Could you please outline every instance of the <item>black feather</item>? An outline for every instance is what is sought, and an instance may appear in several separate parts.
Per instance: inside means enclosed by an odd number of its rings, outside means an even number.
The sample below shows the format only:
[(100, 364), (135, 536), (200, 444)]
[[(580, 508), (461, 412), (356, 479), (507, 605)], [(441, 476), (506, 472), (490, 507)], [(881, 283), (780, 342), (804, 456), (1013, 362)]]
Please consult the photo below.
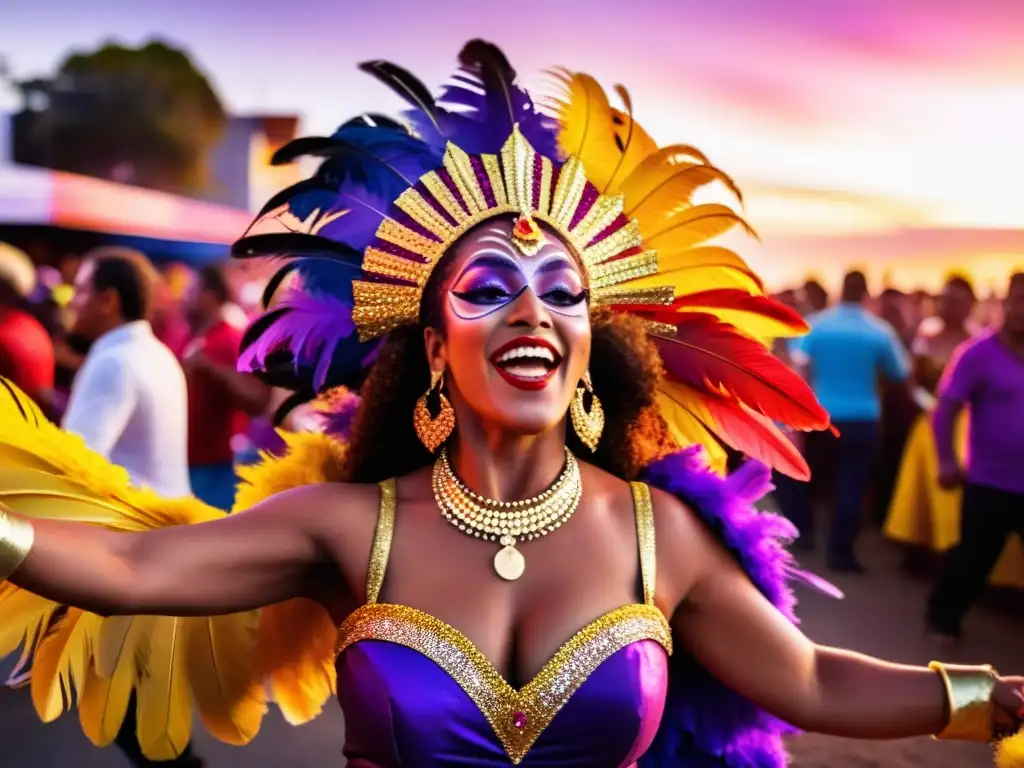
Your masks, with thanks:
[(325, 258), (343, 262), (358, 267), (362, 260), (361, 252), (343, 242), (312, 234), (287, 232), (253, 235), (241, 238), (232, 245), (231, 255), (237, 258), (282, 257), (308, 257)]
[(301, 261), (290, 261), (274, 273), (268, 282), (263, 292), (261, 302), (264, 309), (268, 308), (272, 300), (278, 289), (285, 280), (300, 267)]
[(389, 87), (402, 98), (416, 107), (428, 116), (436, 128), (440, 130), (434, 98), (427, 87), (417, 78), (407, 70), (383, 59), (361, 63), (358, 67), (363, 71), (373, 76)]
[(290, 307), (281, 307), (266, 312), (249, 325), (242, 337), (240, 344), (240, 353), (244, 352), (251, 346), (280, 318), (290, 311)]
[(460, 65), (467, 71), (479, 78), (488, 94), (499, 93), (508, 111), (509, 119), (513, 125), (517, 122), (517, 112), (514, 101), (513, 92), (516, 73), (505, 55), (496, 45), (476, 38), (465, 45), (459, 55)]
[(282, 190), (272, 196), (263, 206), (255, 217), (254, 223), (272, 211), (288, 203), (294, 198), (301, 195), (320, 192), (327, 193), (336, 193), (338, 186), (323, 178), (315, 176), (311, 178), (301, 181)]

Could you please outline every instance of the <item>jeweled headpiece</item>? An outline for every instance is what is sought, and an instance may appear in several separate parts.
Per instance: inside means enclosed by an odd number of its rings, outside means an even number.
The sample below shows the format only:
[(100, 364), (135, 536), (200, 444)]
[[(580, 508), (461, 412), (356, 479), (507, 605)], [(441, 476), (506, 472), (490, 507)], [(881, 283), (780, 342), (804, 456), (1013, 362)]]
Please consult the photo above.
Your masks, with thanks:
[[(480, 223), (500, 215), (518, 214), (512, 232), (513, 242), (539, 246), (541, 233), (534, 220), (547, 224), (575, 251), (588, 277), (593, 304), (597, 305), (611, 297), (628, 304), (627, 298), (649, 291), (614, 291), (615, 285), (658, 271), (655, 251), (644, 251), (637, 224), (623, 216), (623, 197), (601, 195), (585, 176), (581, 163), (575, 157), (560, 165), (536, 152), (516, 126), (498, 155), (469, 156), (453, 143), (448, 144), (439, 170), (425, 174), (395, 201), (395, 211), (381, 223), (370, 246), (365, 250), (362, 268), (368, 279), (355, 281), (353, 319), (364, 341), (418, 319), (424, 287), (438, 261), (461, 236)], [(671, 289), (663, 291), (663, 304), (671, 303), (673, 296)]]
[(274, 307), (252, 325), (244, 341), (240, 365), (276, 386), (297, 390), (299, 399), (338, 385), (358, 388), (382, 340), (393, 329), (419, 320), (424, 289), (440, 259), (464, 233), (483, 221), (506, 214), (514, 219), (511, 238), (526, 254), (539, 249), (544, 225), (574, 250), (588, 279), (592, 304), (645, 319), (667, 374), (658, 392), (659, 409), (679, 444), (703, 443), (714, 461), (725, 463), (721, 442), (796, 476), (806, 475), (806, 464), (772, 422), (807, 430), (827, 427), (828, 417), (802, 379), (771, 355), (765, 341), (806, 331), (802, 318), (764, 295), (762, 283), (736, 253), (709, 242), (737, 226), (752, 231), (726, 204), (694, 202), (694, 193), (714, 183), (740, 197), (734, 182), (693, 147), (678, 144), (660, 148), (634, 119), (628, 93), (617, 85), (625, 110), (613, 109), (601, 87), (586, 74), (561, 72), (564, 90), (547, 112), (537, 109), (499, 49), (478, 39), (463, 47), (459, 70), (437, 98), (407, 70), (379, 60), (361, 66), (411, 103), (402, 123), (378, 114), (360, 116), (341, 126), (332, 136), (297, 139), (274, 155), (276, 164), (311, 155), (324, 158), (315, 175), (272, 197), (232, 252), (238, 257), (275, 256), (289, 259), (268, 286), (264, 302)]

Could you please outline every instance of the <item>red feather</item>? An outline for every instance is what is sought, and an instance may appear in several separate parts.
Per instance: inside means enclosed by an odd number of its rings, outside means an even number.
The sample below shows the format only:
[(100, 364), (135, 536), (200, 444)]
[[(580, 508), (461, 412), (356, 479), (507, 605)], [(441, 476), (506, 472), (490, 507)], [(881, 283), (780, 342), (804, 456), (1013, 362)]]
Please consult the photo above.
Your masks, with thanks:
[(678, 296), (670, 305), (615, 305), (615, 310), (675, 325), (685, 316), (692, 313), (702, 313), (712, 315), (747, 335), (762, 340), (803, 335), (809, 331), (809, 327), (802, 316), (794, 310), (765, 295), (756, 295), (738, 288), (720, 288)]
[(798, 480), (807, 481), (810, 477), (810, 470), (804, 458), (797, 448), (770, 420), (739, 402), (703, 394), (702, 398), (715, 422), (708, 427), (729, 446), (745, 455)]
[(720, 396), (730, 396), (770, 419), (799, 430), (819, 430), (829, 427), (829, 417), (805, 381), (768, 351), (764, 346), (710, 315), (697, 313), (684, 313), (675, 317), (677, 331), (674, 337), (653, 335), (669, 378), (686, 384), (698, 390)]

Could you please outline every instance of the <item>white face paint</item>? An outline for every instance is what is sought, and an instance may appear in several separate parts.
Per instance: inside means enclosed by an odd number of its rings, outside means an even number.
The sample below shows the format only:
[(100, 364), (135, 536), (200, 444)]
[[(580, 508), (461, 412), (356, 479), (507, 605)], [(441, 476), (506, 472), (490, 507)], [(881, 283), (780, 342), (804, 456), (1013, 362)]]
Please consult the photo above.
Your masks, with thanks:
[(477, 250), (465, 263), (451, 282), (448, 293), (451, 309), (459, 319), (472, 320), (487, 316), (501, 309), (517, 299), (525, 290), (532, 290), (551, 312), (568, 317), (586, 316), (588, 295), (583, 276), (577, 264), (561, 243), (549, 239), (536, 255), (526, 256), (514, 245), (506, 231), (494, 230), (483, 233), (476, 241)]

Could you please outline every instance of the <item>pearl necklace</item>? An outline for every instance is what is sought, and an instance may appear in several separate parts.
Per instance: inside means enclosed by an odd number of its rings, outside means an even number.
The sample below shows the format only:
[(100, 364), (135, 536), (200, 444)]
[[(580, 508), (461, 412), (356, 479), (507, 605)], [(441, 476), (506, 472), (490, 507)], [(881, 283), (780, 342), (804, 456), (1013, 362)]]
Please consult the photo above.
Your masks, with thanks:
[(494, 569), (502, 579), (515, 580), (521, 577), (525, 569), (525, 558), (516, 547), (517, 541), (538, 538), (555, 530), (568, 520), (578, 507), (582, 492), (582, 486), (578, 462), (567, 448), (565, 465), (560, 475), (548, 489), (533, 498), (508, 502), (489, 499), (476, 494), (460, 481), (450, 466), (446, 449), (442, 449), (433, 467), (432, 484), (435, 499), (446, 520), (468, 535), (490, 541), (498, 541), (503, 547), (494, 558)]

